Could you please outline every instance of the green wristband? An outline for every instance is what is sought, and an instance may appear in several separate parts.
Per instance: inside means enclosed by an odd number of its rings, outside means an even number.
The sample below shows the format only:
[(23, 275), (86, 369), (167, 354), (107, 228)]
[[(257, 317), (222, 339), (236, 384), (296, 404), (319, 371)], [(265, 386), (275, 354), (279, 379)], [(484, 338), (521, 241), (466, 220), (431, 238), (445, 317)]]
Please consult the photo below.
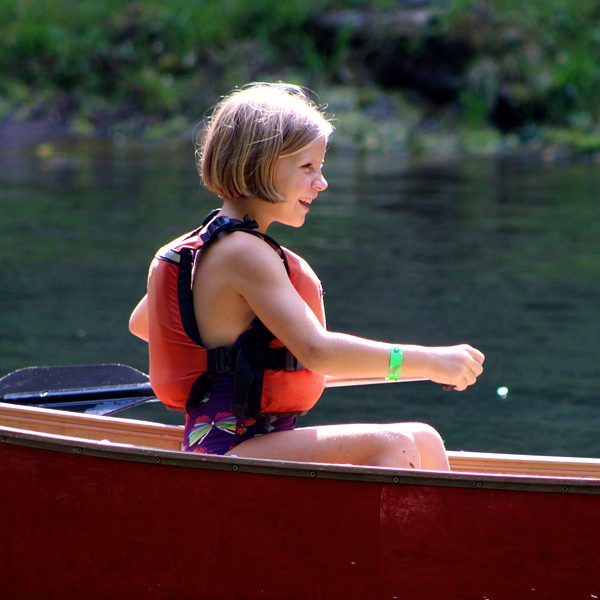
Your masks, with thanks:
[(402, 348), (397, 346), (393, 346), (390, 351), (390, 360), (389, 373), (385, 380), (398, 381), (399, 379), (400, 373), (402, 365), (402, 359), (403, 355)]

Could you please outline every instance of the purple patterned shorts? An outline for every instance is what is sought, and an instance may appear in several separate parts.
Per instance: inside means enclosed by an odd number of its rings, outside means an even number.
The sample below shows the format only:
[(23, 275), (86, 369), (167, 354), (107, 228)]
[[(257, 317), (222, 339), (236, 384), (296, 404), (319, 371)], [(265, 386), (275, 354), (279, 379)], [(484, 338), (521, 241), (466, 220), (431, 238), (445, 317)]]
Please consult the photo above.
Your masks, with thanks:
[(209, 390), (201, 404), (196, 407), (186, 414), (186, 422), (184, 432), (184, 450), (192, 452), (222, 455), (247, 439), (272, 432), (293, 430), (297, 420), (295, 416), (280, 416), (268, 415), (239, 419), (230, 412), (230, 405), (233, 389), (233, 375), (225, 373), (213, 377)]

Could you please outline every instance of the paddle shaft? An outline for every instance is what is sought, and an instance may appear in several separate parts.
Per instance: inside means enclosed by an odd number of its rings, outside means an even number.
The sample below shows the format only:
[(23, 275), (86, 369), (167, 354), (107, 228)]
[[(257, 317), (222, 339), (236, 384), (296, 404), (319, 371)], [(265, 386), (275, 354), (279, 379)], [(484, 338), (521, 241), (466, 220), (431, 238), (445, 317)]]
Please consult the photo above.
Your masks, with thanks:
[[(15, 404), (68, 410), (100, 415), (109, 415), (154, 399), (155, 395), (152, 389), (147, 375), (126, 365), (118, 364), (98, 365), (43, 367), (31, 367), (13, 372), (0, 379), (0, 401)], [(397, 382), (380, 377), (361, 378), (343, 377), (327, 377), (325, 387), (332, 388), (390, 383), (402, 383), (428, 380), (424, 378), (400, 378)], [(442, 386), (446, 389), (452, 389), (452, 386)]]
[(361, 378), (343, 377), (328, 377), (326, 379), (325, 388), (331, 388), (368, 385), (394, 383), (402, 383), (424, 381), (429, 381), (425, 378), (417, 378), (401, 377), (396, 381), (378, 377)]

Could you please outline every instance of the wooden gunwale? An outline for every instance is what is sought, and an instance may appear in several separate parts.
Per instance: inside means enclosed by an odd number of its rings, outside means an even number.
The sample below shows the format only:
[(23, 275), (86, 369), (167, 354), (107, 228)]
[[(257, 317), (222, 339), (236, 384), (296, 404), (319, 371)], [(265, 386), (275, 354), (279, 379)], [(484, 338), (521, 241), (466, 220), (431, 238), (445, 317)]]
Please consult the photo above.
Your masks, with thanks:
[(115, 443), (172, 450), (182, 449), (183, 427), (135, 420), (107, 417), (42, 408), (1, 403), (0, 408), (0, 425), (36, 432), (100, 441), (105, 440)]
[[(0, 444), (16, 444), (45, 450), (112, 459), (188, 468), (267, 474), (277, 476), (317, 478), (398, 484), (438, 486), (483, 489), (534, 491), (562, 493), (600, 494), (600, 459), (587, 459), (516, 456), (479, 453), (449, 453), (453, 472), (448, 473), (313, 463), (298, 463), (282, 461), (244, 459), (235, 457), (204, 456), (180, 451), (182, 427), (122, 419), (66, 413), (61, 411), (4, 405), (0, 409)], [(43, 431), (45, 422), (47, 431)]]

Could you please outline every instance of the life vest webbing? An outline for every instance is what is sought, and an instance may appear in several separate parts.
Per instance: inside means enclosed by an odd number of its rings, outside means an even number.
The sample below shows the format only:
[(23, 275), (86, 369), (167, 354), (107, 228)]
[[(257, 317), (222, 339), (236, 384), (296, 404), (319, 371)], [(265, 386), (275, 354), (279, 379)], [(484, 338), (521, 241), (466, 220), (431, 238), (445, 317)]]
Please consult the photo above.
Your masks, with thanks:
[[(231, 410), (235, 416), (241, 417), (260, 412), (260, 401), (265, 370), (284, 371), (293, 371), (304, 370), (303, 366), (286, 347), (269, 347), (275, 337), (262, 323), (258, 318), (252, 323), (252, 329), (244, 334), (243, 343), (239, 346), (223, 346), (206, 350), (207, 368), (192, 385), (186, 407), (189, 412), (203, 400), (210, 374), (228, 372), (234, 376), (234, 383)], [(205, 231), (198, 230), (189, 235), (178, 249), (164, 248), (156, 254), (156, 258), (178, 266), (177, 293), (182, 325), (187, 336), (199, 346), (203, 346), (195, 317), (192, 288), (192, 277), (196, 253), (213, 241), (222, 232), (243, 231), (262, 238), (273, 246), (279, 253), (289, 274), (289, 269), (285, 255), (275, 240), (255, 230), (258, 225), (246, 217), (244, 221), (230, 219), (226, 217), (218, 217), (210, 222)]]

